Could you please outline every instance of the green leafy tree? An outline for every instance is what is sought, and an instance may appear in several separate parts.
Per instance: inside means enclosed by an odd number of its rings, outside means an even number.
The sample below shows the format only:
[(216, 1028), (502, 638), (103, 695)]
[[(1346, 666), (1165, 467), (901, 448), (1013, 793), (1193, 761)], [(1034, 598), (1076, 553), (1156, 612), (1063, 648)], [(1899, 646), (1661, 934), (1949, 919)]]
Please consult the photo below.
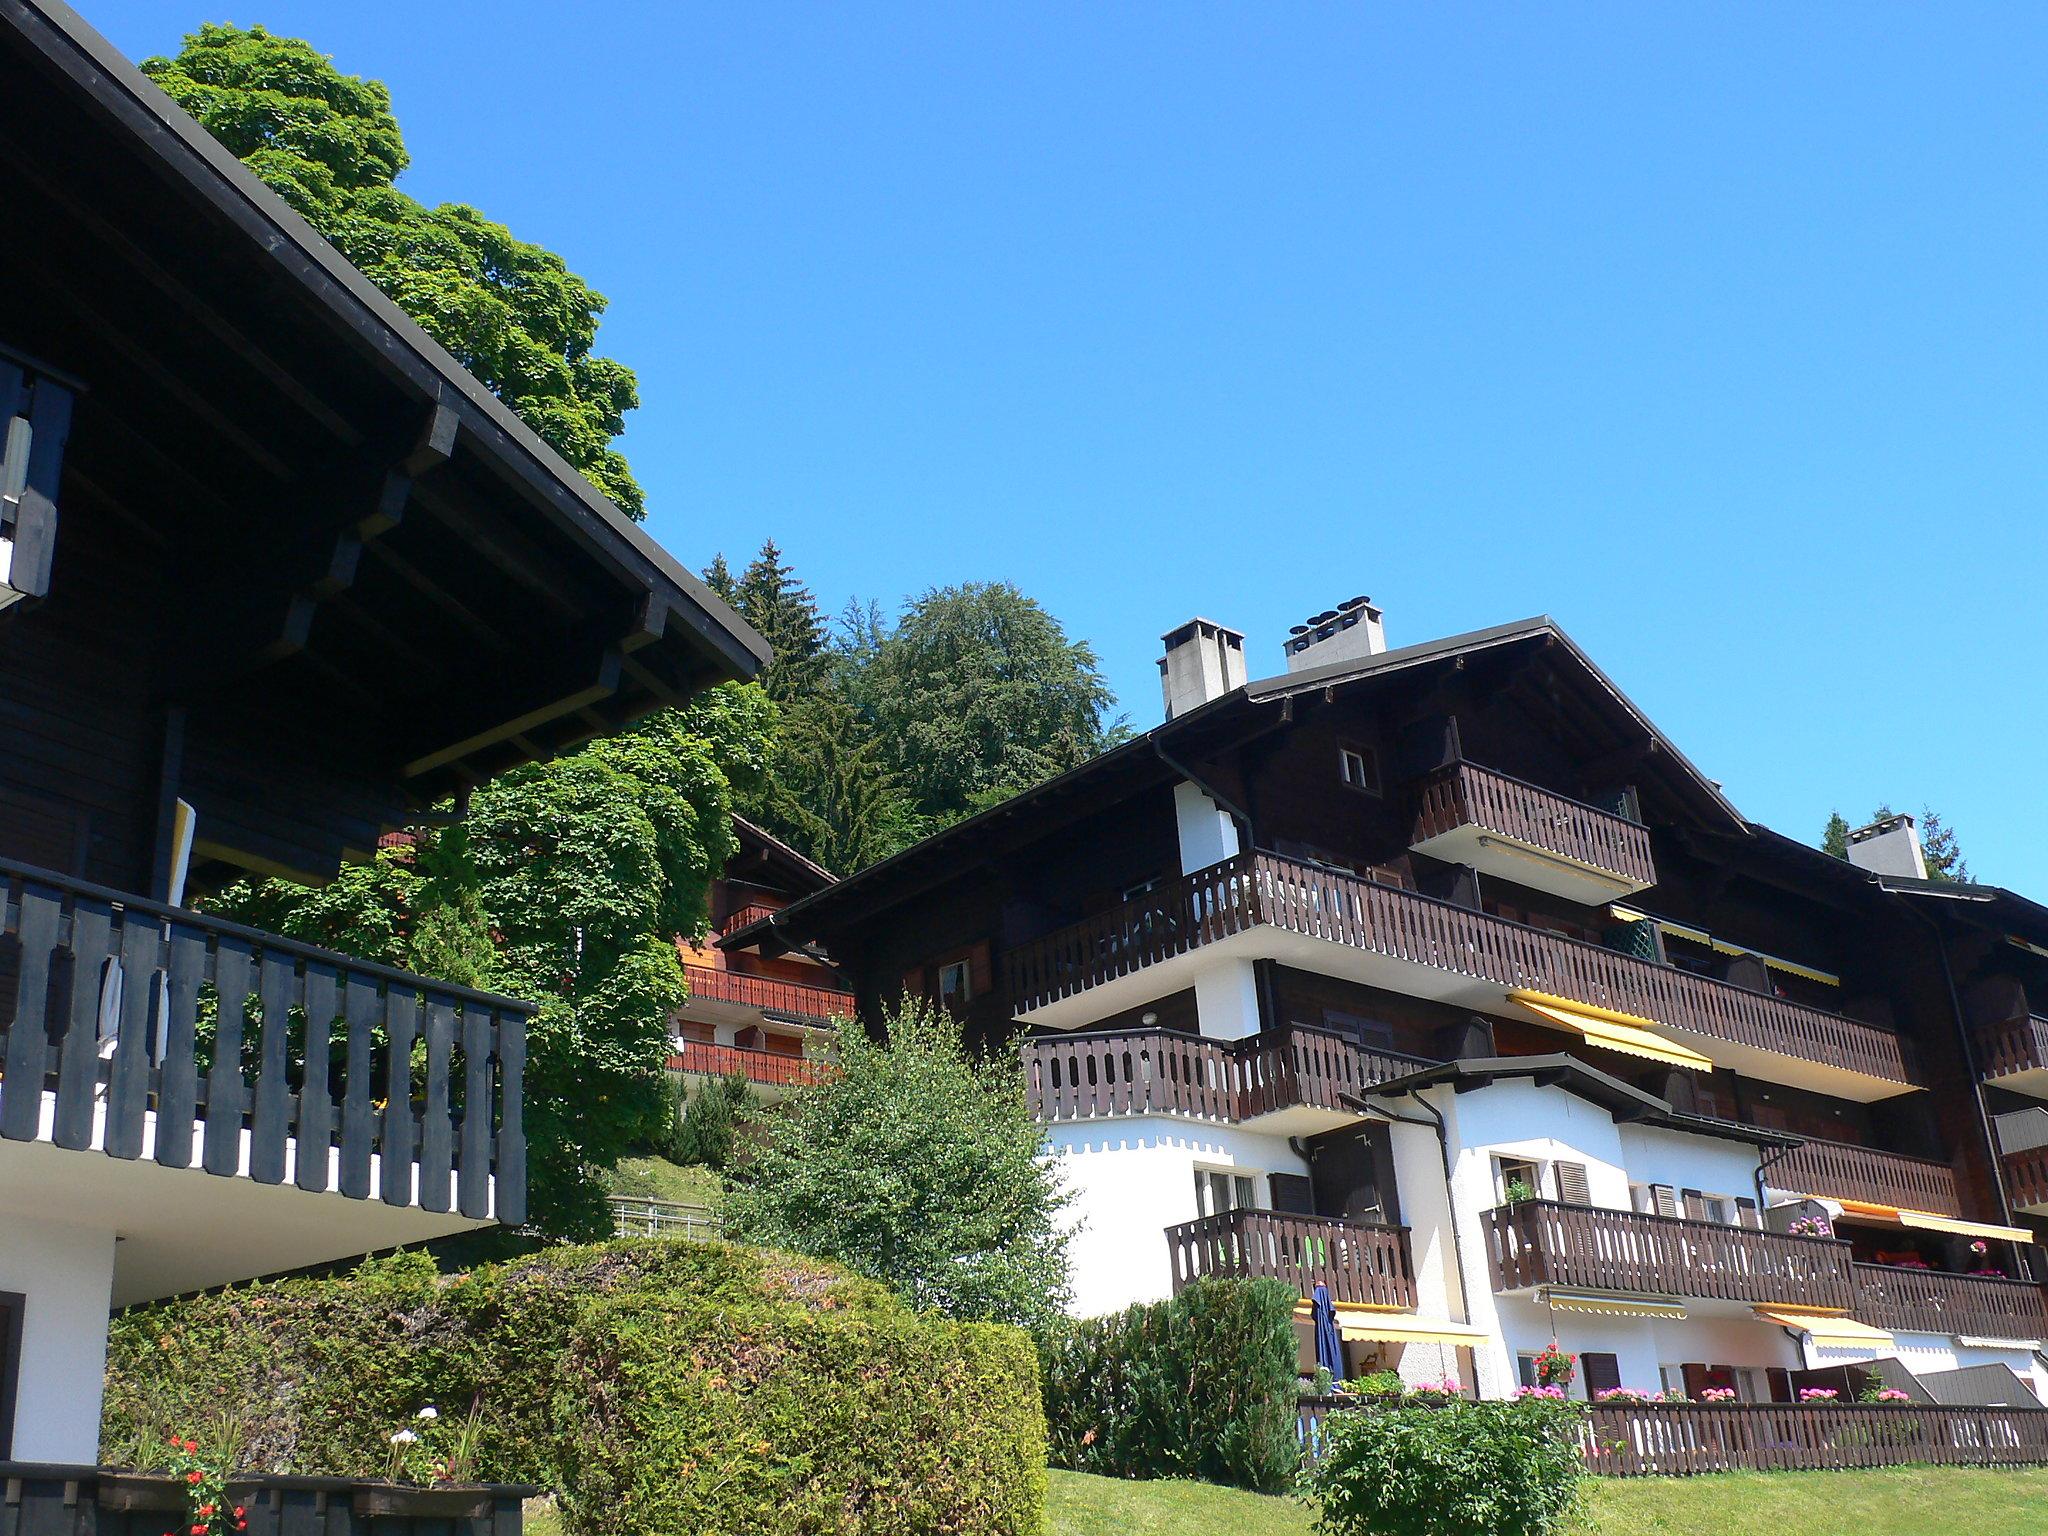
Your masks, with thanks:
[(1068, 1289), (1067, 1239), (1060, 1220), (1066, 1200), (1053, 1167), (1042, 1157), (1042, 1132), (1030, 1115), (1015, 1062), (971, 1060), (953, 1019), (907, 999), (878, 1042), (856, 1027), (841, 1031), (837, 1071), (791, 1093), (728, 1189), (724, 1216), (733, 1237), (833, 1260), (890, 1286), (915, 1305), (964, 1319), (1008, 1322), (1044, 1333), (1057, 1320)]
[(1089, 645), (1069, 640), (1057, 620), (1009, 583), (979, 583), (928, 591), (912, 602), (860, 672), (854, 704), (876, 727), (886, 758), (910, 794), (919, 814), (941, 826), (1081, 763), (1121, 737), (1123, 722), (1106, 718), (1115, 701)]
[(623, 456), (611, 446), (638, 400), (632, 371), (592, 351), (605, 302), (553, 252), (518, 238), (474, 208), (453, 202), (429, 208), (393, 185), (410, 161), (384, 85), (347, 75), (304, 40), (276, 36), (261, 28), (207, 23), (186, 37), (178, 55), (148, 59), (141, 67), (168, 95), (298, 211), (307, 221), (628, 516), (644, 516), (644, 497)]
[(519, 767), (477, 789), (461, 822), (415, 833), (411, 842), (317, 890), (277, 880), (232, 885), (208, 905), (247, 921), (365, 958), (529, 999), (541, 1006), (529, 1029), (526, 1099), (531, 1221), (554, 1236), (600, 1237), (610, 1230), (598, 1171), (660, 1134), (671, 1111), (662, 1076), (668, 1016), (688, 995), (674, 939), (706, 930), (709, 883), (735, 850), (731, 826), (735, 789), (753, 790), (765, 765), (774, 709), (757, 686), (724, 685), (694, 702), (556, 760)]

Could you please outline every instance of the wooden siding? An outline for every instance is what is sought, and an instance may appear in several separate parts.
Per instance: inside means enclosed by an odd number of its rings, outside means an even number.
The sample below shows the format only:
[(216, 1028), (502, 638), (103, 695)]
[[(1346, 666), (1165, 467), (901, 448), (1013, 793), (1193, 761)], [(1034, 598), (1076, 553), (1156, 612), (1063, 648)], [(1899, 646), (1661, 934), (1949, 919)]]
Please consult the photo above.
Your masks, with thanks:
[(1345, 1111), (1344, 1099), (1430, 1063), (1366, 1047), (1327, 1031), (1296, 1025), (1230, 1042), (1156, 1029), (1035, 1037), (1024, 1042), (1023, 1062), (1031, 1111), (1040, 1121), (1060, 1121), (1159, 1113), (1232, 1123), (1299, 1106)]
[(1648, 829), (1638, 823), (1492, 769), (1461, 761), (1437, 770), (1422, 781), (1412, 839), (1415, 844), (1469, 824), (1625, 879), (1639, 888), (1657, 883)]
[(1962, 1205), (1955, 1167), (1950, 1164), (1847, 1143), (1812, 1139), (1765, 1163), (1764, 1180), (1774, 1188), (1796, 1193), (1883, 1204), (1947, 1215), (1961, 1215)]
[(1488, 1253), (1496, 1290), (1517, 1290), (1543, 1285), (1654, 1295), (1848, 1309), (1856, 1300), (1848, 1244), (1828, 1239), (1795, 1237), (1708, 1222), (1547, 1201), (1527, 1201), (1485, 1213)]
[(1165, 1236), (1170, 1250), (1175, 1293), (1198, 1278), (1274, 1278), (1293, 1286), (1302, 1297), (1310, 1296), (1316, 1283), (1326, 1284), (1334, 1302), (1413, 1310), (1416, 1304), (1416, 1288), (1408, 1229), (1242, 1208), (1167, 1228)]
[[(244, 1163), (254, 1181), (317, 1190), (482, 1219), (493, 1215), (506, 1224), (524, 1221), (526, 1187), (522, 1095), (528, 1005), (359, 961), (206, 916), (0, 861), (0, 929), (20, 946), (0, 1044), (0, 1136), (19, 1141), (42, 1139), (45, 1096), (55, 1100), (47, 1138), (57, 1146), (131, 1160), (142, 1156), (149, 1113), (155, 1113), (154, 1161), (234, 1177)], [(209, 989), (215, 1018), (211, 1062), (203, 1077), (197, 1036)], [(414, 1081), (414, 1047), (424, 1050), (424, 1079)]]
[(1526, 988), (1647, 1018), (1736, 1045), (1849, 1069), (1899, 1085), (1913, 1082), (1904, 1044), (1897, 1034), (1849, 1019), (1430, 898), (1262, 852), (1227, 860), (1102, 914), (1018, 947), (1005, 956), (1005, 976), (1013, 1006), (1021, 1013), (1258, 925), (1267, 925), (1513, 988)]
[(1853, 1266), (1858, 1295), (1854, 1315), (1861, 1320), (1886, 1329), (2035, 1341), (2048, 1340), (2048, 1293), (2038, 1282), (1858, 1263)]

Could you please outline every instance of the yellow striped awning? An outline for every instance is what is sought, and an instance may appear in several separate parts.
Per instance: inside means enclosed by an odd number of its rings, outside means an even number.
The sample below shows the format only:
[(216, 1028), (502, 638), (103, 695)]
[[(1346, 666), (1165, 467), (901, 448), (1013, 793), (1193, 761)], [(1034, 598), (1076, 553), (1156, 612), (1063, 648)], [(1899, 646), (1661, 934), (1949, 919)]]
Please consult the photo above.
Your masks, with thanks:
[(1822, 1195), (1814, 1197), (1828, 1199), (1840, 1206), (1845, 1216), (1877, 1223), (1991, 1240), (2028, 1243), (2038, 1240), (2028, 1229), (1965, 1220), (1935, 1213)]
[(1758, 1306), (1752, 1309), (1759, 1319), (1785, 1327), (1809, 1333), (1816, 1344), (1835, 1346), (1891, 1347), (1894, 1341), (1890, 1333), (1855, 1320), (1840, 1312), (1785, 1306)]
[(1675, 1320), (1689, 1316), (1685, 1307), (1681, 1302), (1619, 1295), (1549, 1291), (1539, 1293), (1539, 1299), (1555, 1310), (1620, 1317)]
[(1658, 1025), (1652, 1020), (1525, 989), (1516, 989), (1509, 992), (1509, 999), (1536, 1015), (1544, 1023), (1579, 1035), (1592, 1045), (1672, 1065), (1711, 1071), (1714, 1064), (1710, 1059), (1657, 1032)]
[(1755, 958), (1771, 969), (1834, 987), (1841, 987), (1840, 977), (1833, 973), (1719, 938), (1705, 930), (1612, 903), (1607, 910), (1616, 922), (1650, 922), (1666, 935), (1681, 938), (1726, 955), (1747, 955)]
[(1347, 1340), (1396, 1343), (1439, 1343), (1470, 1347), (1487, 1343), (1491, 1336), (1481, 1329), (1447, 1320), (1423, 1318), (1413, 1314), (1391, 1314), (1340, 1306), (1336, 1310), (1340, 1334)]

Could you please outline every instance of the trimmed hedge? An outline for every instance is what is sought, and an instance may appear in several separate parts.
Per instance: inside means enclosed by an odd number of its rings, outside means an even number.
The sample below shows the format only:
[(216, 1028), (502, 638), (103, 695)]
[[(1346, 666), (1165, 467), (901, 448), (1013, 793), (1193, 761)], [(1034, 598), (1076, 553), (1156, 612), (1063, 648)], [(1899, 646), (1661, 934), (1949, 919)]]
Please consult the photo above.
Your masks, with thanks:
[(1168, 1302), (1135, 1305), (1123, 1312), (1071, 1324), (1041, 1347), (1051, 1463), (1067, 1469), (1128, 1478), (1183, 1477), (1274, 1493), (1288, 1487), (1298, 1468), (1295, 1291), (1279, 1281), (1263, 1280), (1198, 1280)]
[(169, 1428), (240, 1443), (239, 1466), (258, 1472), (379, 1476), (388, 1464), (388, 1436), (428, 1402), (456, 1417), (482, 1405), (478, 1475), (488, 1481), (542, 1483), (560, 1492), (567, 1528), (578, 1536), (678, 1536), (701, 1531), (1039, 1536), (1044, 1487), (1044, 1429), (1031, 1342), (1018, 1330), (915, 1314), (885, 1289), (809, 1259), (683, 1240), (633, 1240), (582, 1248), (556, 1249), (449, 1280), (419, 1255), (374, 1261), (342, 1279), (287, 1279), (130, 1311), (112, 1324), (101, 1453), (109, 1463), (147, 1463)]

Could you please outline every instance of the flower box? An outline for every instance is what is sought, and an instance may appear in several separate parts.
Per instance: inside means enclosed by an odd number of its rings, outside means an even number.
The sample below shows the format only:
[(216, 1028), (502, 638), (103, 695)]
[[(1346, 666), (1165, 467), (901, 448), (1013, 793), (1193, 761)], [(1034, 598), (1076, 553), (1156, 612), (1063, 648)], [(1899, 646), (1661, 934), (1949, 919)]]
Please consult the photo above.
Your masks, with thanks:
[(99, 1473), (97, 1483), (97, 1503), (102, 1510), (117, 1512), (134, 1512), (185, 1511), (186, 1499), (183, 1485), (166, 1473), (104, 1470)]
[(508, 1491), (504, 1488), (475, 1484), (422, 1486), (380, 1482), (357, 1484), (352, 1493), (352, 1511), (365, 1517), (458, 1520), (485, 1518), (493, 1513), (497, 1499)]

